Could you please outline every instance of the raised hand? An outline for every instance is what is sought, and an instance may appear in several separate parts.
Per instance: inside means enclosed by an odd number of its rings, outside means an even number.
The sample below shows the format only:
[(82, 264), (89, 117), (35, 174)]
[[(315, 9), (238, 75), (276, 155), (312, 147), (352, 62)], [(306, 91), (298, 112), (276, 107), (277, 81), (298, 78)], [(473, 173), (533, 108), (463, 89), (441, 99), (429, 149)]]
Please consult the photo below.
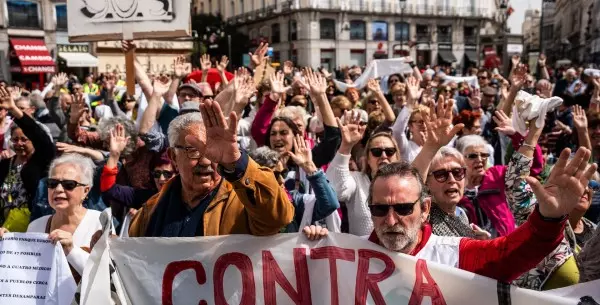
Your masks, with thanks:
[(224, 116), (218, 103), (211, 100), (206, 100), (200, 107), (201, 112), (206, 130), (206, 141), (204, 144), (201, 139), (194, 135), (187, 135), (185, 140), (200, 151), (204, 152), (204, 156), (211, 161), (226, 167), (232, 167), (235, 162), (242, 156), (237, 142), (237, 123), (238, 125), (237, 115), (233, 112), (230, 113), (228, 123)]
[(236, 108), (243, 109), (248, 103), (250, 98), (255, 92), (255, 87), (253, 79), (247, 75), (238, 75), (236, 71), (236, 75), (233, 81), (234, 82), (233, 87), (235, 93), (234, 96)]
[(174, 58), (173, 62), (174, 68), (174, 72), (173, 76), (179, 79), (183, 79), (186, 75), (185, 67), (187, 62), (185, 56), (179, 56), (175, 58)]
[(366, 129), (366, 125), (361, 125), (360, 117), (360, 113), (355, 111), (346, 111), (344, 115), (344, 125), (339, 118), (336, 118), (342, 137), (342, 146), (345, 146), (350, 149), (360, 141), (363, 139), (364, 133)]
[(512, 65), (513, 69), (517, 67), (519, 64), (520, 66), (521, 58), (519, 55), (513, 55), (511, 59), (512, 63)]
[(81, 151), (81, 147), (74, 145), (73, 145), (66, 143), (61, 142), (57, 142), (56, 145), (56, 147), (59, 152), (66, 153), (78, 153)]
[(291, 74), (293, 71), (294, 65), (291, 61), (287, 60), (289, 61), (285, 61), (283, 67), (283, 73), (287, 75)]
[(481, 94), (482, 94), (479, 88), (474, 88), (471, 96), (468, 100), (470, 107), (474, 110), (482, 109), (481, 108), (481, 103), (482, 99)]
[(427, 129), (427, 138), (425, 142), (425, 146), (429, 146), (438, 149), (448, 144), (457, 133), (464, 128), (464, 124), (458, 124), (454, 126), (452, 124), (454, 100), (445, 101), (442, 95), (440, 97), (436, 108), (431, 104), (429, 114), (426, 112), (421, 112)]
[(110, 132), (109, 139), (109, 153), (114, 156), (120, 156), (123, 151), (126, 147), (131, 137), (125, 135), (125, 129), (121, 124), (117, 124)]
[(310, 88), (310, 94), (313, 96), (318, 96), (322, 94), (325, 94), (327, 87), (327, 82), (325, 78), (319, 74), (314, 72), (312, 69), (305, 69), (304, 71), (308, 84)]
[(382, 93), (381, 88), (377, 80), (373, 79), (369, 79), (367, 85), (368, 90), (374, 93), (374, 94), (378, 94)]
[(539, 202), (539, 211), (542, 216), (549, 218), (560, 218), (570, 213), (579, 203), (579, 199), (584, 194), (590, 180), (597, 168), (597, 164), (588, 164), (591, 154), (590, 150), (580, 146), (574, 157), (569, 161), (571, 150), (567, 148), (563, 150), (549, 177), (543, 186), (536, 178), (530, 176), (526, 178)]
[(422, 93), (422, 104), (425, 106), (430, 107), (435, 106), (435, 100), (432, 86), (428, 86)]
[(114, 92), (116, 85), (116, 83), (117, 81), (115, 76), (111, 74), (109, 74), (108, 76), (107, 74), (106, 80), (104, 84), (104, 87), (107, 92), (109, 97), (110, 97), (114, 96)]
[(159, 96), (163, 96), (169, 89), (171, 82), (171, 80), (167, 77), (163, 75), (164, 76), (160, 76), (154, 80), (153, 87), (153, 95)]
[(7, 87), (0, 87), (0, 109), (4, 109), (8, 110), (16, 108), (16, 106), (12, 95), (7, 89)]
[(217, 65), (216, 67), (219, 72), (225, 72), (229, 63), (229, 60), (227, 56), (222, 56), (220, 61)]
[(293, 140), (294, 152), (289, 151), (284, 153), (283, 157), (290, 157), (294, 163), (303, 168), (306, 173), (311, 173), (316, 172), (317, 168), (312, 160), (312, 152), (301, 135), (296, 135)]
[(19, 87), (15, 86), (11, 87), (9, 87), (9, 91), (11, 94), (13, 101), (18, 99), (21, 97), (22, 97), (23, 90)]
[(136, 49), (136, 45), (133, 42), (133, 40), (122, 40), (121, 42), (122, 50), (124, 53), (128, 52), (128, 51), (133, 49), (134, 50)]
[(547, 58), (546, 58), (545, 54), (540, 54), (539, 58), (538, 59), (538, 66), (540, 67), (544, 67), (546, 66), (546, 62)]
[(519, 89), (522, 88), (525, 83), (527, 79), (527, 69), (525, 65), (521, 64), (518, 64), (512, 73), (510, 80), (512, 84), (512, 85), (515, 89)]
[(550, 82), (544, 81), (539, 85), (540, 87), (539, 96), (543, 98), (548, 98), (552, 97), (552, 85)]
[(261, 42), (257, 49), (256, 49), (254, 54), (250, 52), (249, 55), (253, 64), (255, 67), (259, 66), (265, 62), (267, 58), (265, 55), (268, 49), (268, 43), (263, 43)]
[(289, 86), (285, 86), (284, 83), (284, 74), (280, 71), (276, 72), (278, 73), (273, 73), (271, 74), (269, 79), (271, 86), (271, 93), (272, 97), (271, 99), (279, 100), (281, 96), (286, 94), (286, 93), (290, 88)]
[(53, 76), (52, 81), (54, 85), (57, 89), (59, 89), (65, 86), (68, 81), (68, 77), (66, 73), (62, 72), (60, 73), (58, 73), (54, 78)]
[(587, 118), (585, 110), (579, 105), (574, 105), (572, 111), (573, 117), (573, 121), (574, 125), (577, 130), (586, 130), (588, 126)]
[(412, 107), (414, 107), (423, 93), (423, 91), (420, 87), (419, 81), (414, 77), (412, 76), (408, 78), (407, 78), (406, 82), (407, 86), (407, 93), (408, 97), (407, 100), (407, 104)]
[(78, 124), (80, 119), (87, 110), (85, 106), (85, 102), (83, 100), (83, 95), (81, 94), (77, 94), (79, 95), (75, 95), (70, 109), (70, 123), (73, 124)]
[(210, 60), (210, 56), (207, 54), (203, 54), (200, 59), (201, 70), (204, 72), (208, 71), (211, 67), (212, 65)]
[(513, 126), (512, 125), (512, 120), (505, 114), (503, 110), (500, 110), (495, 112), (493, 119), (497, 126), (495, 130), (504, 134), (508, 136), (514, 135), (516, 132)]

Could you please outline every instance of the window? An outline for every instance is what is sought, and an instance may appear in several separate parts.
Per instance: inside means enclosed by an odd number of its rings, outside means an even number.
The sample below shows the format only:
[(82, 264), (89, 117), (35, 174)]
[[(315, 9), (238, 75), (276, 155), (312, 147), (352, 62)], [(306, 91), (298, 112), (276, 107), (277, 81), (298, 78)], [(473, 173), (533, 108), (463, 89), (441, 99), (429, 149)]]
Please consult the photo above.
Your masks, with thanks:
[(291, 20), (289, 21), (288, 34), (288, 41), (294, 41), (298, 39), (297, 34), (297, 23), (295, 20)]
[(399, 22), (395, 24), (395, 40), (398, 41), (409, 41), (410, 39), (410, 26), (408, 23), (404, 22)]
[(355, 65), (360, 67), (365, 66), (366, 58), (366, 54), (364, 50), (350, 50), (350, 61), (347, 63), (351, 66)]
[(471, 44), (469, 45), (477, 44), (477, 38), (476, 29), (475, 27), (471, 27), (465, 26), (463, 32), (464, 30), (464, 40), (465, 44)]
[(452, 30), (451, 26), (438, 26), (438, 37), (437, 41), (441, 43), (452, 43)]
[(427, 25), (417, 25), (416, 30), (416, 36), (417, 42), (430, 42), (430, 40), (429, 29)]
[(279, 23), (276, 23), (271, 25), (271, 43), (279, 43), (280, 41), (280, 27)]
[(335, 39), (336, 37), (335, 24), (335, 20), (331, 19), (321, 19), (320, 22), (320, 39)]
[(56, 14), (56, 29), (59, 30), (67, 30), (68, 28), (67, 13), (67, 8), (66, 4), (56, 4), (55, 8)]
[(387, 23), (383, 21), (375, 21), (373, 22), (372, 23), (372, 39), (375, 40), (387, 40), (388, 35), (388, 30)]
[(40, 19), (38, 3), (29, 1), (21, 0), (7, 0), (7, 7), (9, 19), (9, 26), (19, 28), (41, 28), (41, 21)]
[(362, 40), (366, 39), (366, 26), (364, 21), (358, 20), (353, 20), (351, 21), (350, 22), (350, 39), (353, 40)]

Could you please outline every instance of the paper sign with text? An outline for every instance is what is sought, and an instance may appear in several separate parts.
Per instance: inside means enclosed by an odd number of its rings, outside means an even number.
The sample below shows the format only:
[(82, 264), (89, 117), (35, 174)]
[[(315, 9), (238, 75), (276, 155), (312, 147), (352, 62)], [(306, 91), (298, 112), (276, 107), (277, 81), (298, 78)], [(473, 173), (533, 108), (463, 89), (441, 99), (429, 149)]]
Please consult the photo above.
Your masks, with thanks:
[(76, 286), (61, 246), (53, 244), (48, 238), (48, 234), (38, 233), (6, 233), (0, 241), (0, 304), (39, 305), (58, 304), (56, 305), (70, 304), (76, 289)]
[[(122, 290), (130, 304), (244, 304), (280, 304), (407, 304), (411, 305), (426, 304), (442, 305), (447, 304), (465, 305), (474, 304), (504, 305), (547, 304), (578, 304), (580, 296), (542, 293), (509, 286), (484, 277), (446, 266), (390, 251), (358, 237), (344, 234), (333, 234), (317, 242), (309, 242), (302, 234), (282, 234), (270, 237), (256, 237), (243, 235), (197, 238), (121, 238), (108, 240), (108, 251), (115, 264)], [(97, 270), (109, 267), (96, 265), (89, 269)], [(589, 297), (598, 299), (597, 292), (591, 292)], [(85, 304), (98, 304), (91, 297)]]

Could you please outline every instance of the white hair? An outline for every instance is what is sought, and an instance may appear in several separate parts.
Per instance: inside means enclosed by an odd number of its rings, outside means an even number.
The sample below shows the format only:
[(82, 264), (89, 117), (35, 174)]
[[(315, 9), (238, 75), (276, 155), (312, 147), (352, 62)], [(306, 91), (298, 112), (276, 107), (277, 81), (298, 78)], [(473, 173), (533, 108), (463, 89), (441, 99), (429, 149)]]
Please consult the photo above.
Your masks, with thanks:
[(181, 132), (187, 129), (188, 126), (192, 124), (198, 124), (203, 126), (203, 120), (200, 112), (191, 112), (181, 115), (177, 116), (174, 120), (170, 122), (168, 129), (168, 139), (170, 147), (174, 147), (180, 137)]
[(307, 114), (306, 110), (302, 107), (298, 106), (287, 106), (285, 107), (280, 109), (275, 112), (274, 117), (280, 116), (281, 117), (286, 117), (292, 120), (298, 119), (302, 119), (306, 125), (307, 123)]
[(464, 154), (467, 149), (471, 147), (485, 147), (489, 144), (488, 143), (484, 138), (478, 135), (466, 135), (468, 136), (464, 136), (457, 140), (455, 145), (457, 150), (462, 154)]
[(451, 147), (445, 146), (440, 149), (432, 159), (430, 163), (431, 164), (436, 164), (437, 162), (441, 162), (444, 158), (449, 157), (456, 159), (461, 165), (461, 166), (465, 166), (465, 162), (463, 154), (456, 149)]
[(57, 158), (53, 160), (49, 167), (49, 178), (53, 175), (56, 167), (60, 165), (70, 165), (76, 167), (76, 170), (79, 174), (80, 179), (81, 179), (80, 183), (85, 184), (89, 186), (93, 186), (93, 181), (95, 169), (96, 167), (94, 163), (91, 159), (80, 154), (74, 153), (67, 153), (69, 154), (64, 154)]

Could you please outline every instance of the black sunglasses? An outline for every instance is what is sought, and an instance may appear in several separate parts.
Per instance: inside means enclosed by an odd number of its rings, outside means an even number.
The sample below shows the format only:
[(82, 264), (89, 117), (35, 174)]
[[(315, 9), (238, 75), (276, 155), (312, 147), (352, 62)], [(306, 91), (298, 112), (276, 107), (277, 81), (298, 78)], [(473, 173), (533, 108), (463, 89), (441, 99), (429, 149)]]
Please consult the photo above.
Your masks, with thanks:
[(165, 179), (169, 179), (173, 177), (174, 176), (174, 172), (165, 170), (154, 170), (152, 173), (153, 177), (156, 179), (160, 179), (161, 175), (165, 177)]
[(434, 177), (434, 179), (440, 183), (444, 183), (445, 182), (449, 179), (449, 175), (452, 174), (452, 175), (456, 181), (460, 181), (464, 179), (466, 173), (466, 169), (464, 168), (453, 168), (455, 169), (447, 170), (443, 169), (435, 171), (429, 174)]
[(274, 174), (276, 179), (277, 179), (281, 178), (285, 180), (288, 175), (289, 171), (288, 169), (285, 169), (281, 171), (273, 171)]
[(400, 216), (407, 216), (412, 214), (414, 209), (415, 204), (419, 202), (420, 198), (415, 201), (411, 203), (401, 203), (390, 205), (384, 205), (386, 204), (378, 205), (369, 205), (369, 209), (372, 216), (379, 217), (383, 217), (387, 215), (390, 209), (394, 208), (393, 209), (396, 214)]
[(384, 152), (388, 158), (396, 154), (397, 151), (396, 148), (391, 147), (393, 148), (372, 148), (369, 150), (370, 152), (373, 156), (378, 158), (381, 157)]
[(52, 179), (48, 179), (47, 181), (47, 185), (49, 189), (55, 189), (59, 184), (62, 185), (65, 190), (70, 191), (74, 190), (76, 187), (81, 186), (87, 186), (86, 184), (82, 184), (76, 181), (72, 180), (64, 180)]
[(480, 157), (483, 159), (485, 159), (489, 158), (490, 154), (488, 153), (471, 153), (466, 156), (468, 160), (474, 160)]

